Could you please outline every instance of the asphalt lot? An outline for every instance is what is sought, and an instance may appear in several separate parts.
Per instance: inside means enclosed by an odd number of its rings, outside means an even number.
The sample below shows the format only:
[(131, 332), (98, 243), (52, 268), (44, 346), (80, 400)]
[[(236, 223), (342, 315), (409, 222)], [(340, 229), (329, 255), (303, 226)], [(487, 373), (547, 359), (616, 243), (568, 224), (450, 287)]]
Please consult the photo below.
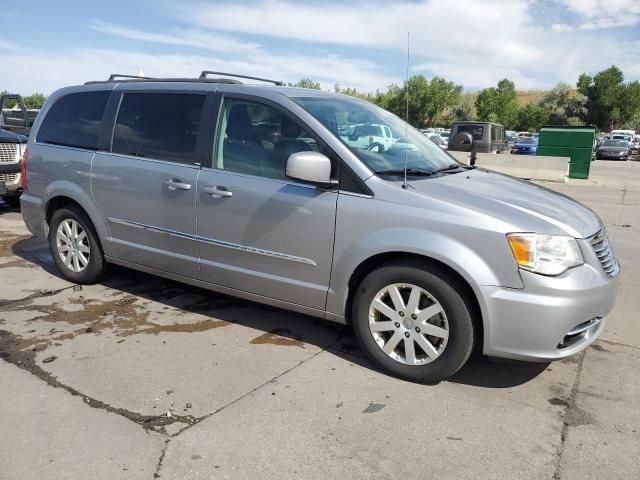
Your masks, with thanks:
[(398, 380), (376, 371), (359, 352), (347, 328), (300, 315), (243, 301), (120, 268), (103, 284), (79, 287), (60, 279), (44, 241), (29, 237), (18, 212), (0, 204), (0, 475), (0, 479), (90, 478), (94, 479), (275, 478), (438, 478), (591, 479), (640, 478), (640, 260), (640, 162), (597, 162), (593, 163), (591, 180), (547, 185), (592, 206), (608, 226), (613, 244), (623, 268), (617, 304), (601, 339), (579, 356), (551, 364), (499, 363), (477, 356), (451, 380), (427, 387)]

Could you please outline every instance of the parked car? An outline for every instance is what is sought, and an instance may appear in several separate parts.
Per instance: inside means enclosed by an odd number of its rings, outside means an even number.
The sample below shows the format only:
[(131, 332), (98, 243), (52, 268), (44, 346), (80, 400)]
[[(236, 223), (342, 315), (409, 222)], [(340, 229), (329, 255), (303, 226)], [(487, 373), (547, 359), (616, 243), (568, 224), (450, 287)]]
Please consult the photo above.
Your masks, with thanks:
[(394, 138), (390, 130), (386, 125), (374, 124), (360, 124), (353, 126), (352, 134), (340, 136), (349, 146), (357, 148), (380, 149), (385, 150), (392, 146), (398, 139)]
[(441, 148), (446, 149), (447, 148), (447, 144), (441, 136), (437, 134), (430, 134), (429, 133), (428, 138)]
[(612, 133), (609, 138), (611, 139), (609, 140), (624, 141), (629, 146), (631, 146), (631, 144), (634, 138), (632, 135), (628, 134), (619, 133), (615, 134)]
[(517, 133), (517, 137), (520, 138), (532, 138), (534, 134), (531, 132), (526, 131), (522, 131)]
[[(27, 138), (37, 114), (38, 110), (27, 110), (20, 95), (14, 94), (1, 94), (0, 99), (0, 196), (9, 206), (18, 206), (21, 192), (21, 159), (27, 143)], [(10, 103), (14, 103), (16, 107), (9, 109)]]
[(452, 151), (480, 152), (489, 153), (507, 153), (509, 149), (504, 132), (504, 127), (500, 124), (488, 122), (468, 121), (453, 123), (449, 139), (448, 149)]
[[(94, 283), (103, 277), (112, 263), (235, 296), (350, 325), (367, 357), (389, 373), (414, 381), (433, 382), (454, 375), (476, 347), (487, 355), (544, 362), (575, 355), (597, 339), (614, 304), (619, 267), (601, 220), (589, 208), (535, 184), (461, 164), (404, 121), (369, 102), (337, 94), (313, 90), (233, 83), (225, 79), (128, 81), (116, 79), (61, 89), (50, 96), (35, 124), (24, 159), (22, 215), (31, 233), (48, 239), (55, 265), (71, 283)], [(337, 133), (352, 118), (367, 118), (366, 125), (379, 125), (410, 148), (372, 149), (367, 142), (348, 145)], [(502, 126), (477, 122), (481, 140), (504, 140)], [(266, 118), (278, 125), (275, 145), (263, 140), (255, 127)], [(462, 123), (455, 126), (454, 135), (469, 132)]]
[(28, 136), (39, 111), (39, 109), (27, 109), (22, 98), (19, 94), (2, 93), (0, 96), (0, 128), (20, 134)]
[(640, 137), (639, 135), (635, 135), (632, 142), (630, 146), (630, 155), (636, 155), (640, 154)]
[(618, 130), (613, 130), (611, 131), (611, 135), (623, 135), (628, 136), (632, 142), (635, 137), (636, 133), (635, 130), (629, 129), (616, 129)]
[(624, 140), (607, 140), (600, 145), (596, 152), (596, 159), (621, 160), (628, 160), (630, 151), (628, 143)]
[(520, 139), (511, 146), (511, 154), (520, 154), (535, 155), (537, 150), (538, 144), (537, 140), (532, 137), (525, 137)]
[(6, 203), (11, 206), (18, 206), (21, 192), (21, 159), (27, 144), (27, 137), (0, 128), (0, 197)]

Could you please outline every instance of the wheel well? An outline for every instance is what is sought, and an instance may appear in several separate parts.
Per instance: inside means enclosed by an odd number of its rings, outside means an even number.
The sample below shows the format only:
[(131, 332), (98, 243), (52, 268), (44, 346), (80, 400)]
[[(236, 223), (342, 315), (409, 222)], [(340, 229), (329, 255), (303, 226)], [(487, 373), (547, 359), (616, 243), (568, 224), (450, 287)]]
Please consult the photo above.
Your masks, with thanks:
[(369, 273), (382, 265), (398, 261), (404, 261), (409, 260), (426, 265), (431, 266), (445, 273), (449, 280), (455, 283), (456, 288), (461, 294), (470, 311), (475, 327), (475, 344), (476, 348), (482, 348), (483, 340), (483, 320), (481, 311), (476, 294), (468, 282), (455, 270), (442, 262), (426, 256), (402, 252), (388, 252), (375, 255), (367, 259), (358, 266), (350, 277), (348, 284), (348, 296), (345, 308), (345, 316), (349, 324), (351, 320), (351, 313), (353, 298), (358, 285)]
[(86, 212), (79, 203), (72, 199), (68, 197), (62, 196), (55, 197), (48, 202), (46, 208), (46, 222), (48, 226), (55, 211), (61, 208), (69, 206), (75, 206), (82, 211), (86, 213)]

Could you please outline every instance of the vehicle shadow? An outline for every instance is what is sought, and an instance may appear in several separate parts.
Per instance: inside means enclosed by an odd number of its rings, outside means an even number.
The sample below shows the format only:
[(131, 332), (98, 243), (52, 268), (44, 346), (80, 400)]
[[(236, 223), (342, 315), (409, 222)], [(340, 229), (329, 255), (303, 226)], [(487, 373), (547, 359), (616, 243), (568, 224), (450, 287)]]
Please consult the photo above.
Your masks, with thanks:
[(10, 213), (19, 213), (20, 211), (20, 207), (18, 206), (11, 206), (3, 201), (4, 200), (0, 199), (0, 215)]
[[(209, 322), (221, 321), (240, 325), (264, 332), (270, 342), (284, 344), (291, 342), (301, 342), (314, 345), (350, 362), (386, 375), (370, 362), (360, 350), (350, 327), (265, 305), (244, 300), (125, 268), (113, 266), (110, 276), (99, 284), (124, 294), (137, 303), (158, 302), (160, 310), (171, 308), (176, 309), (185, 315), (187, 321), (189, 312), (207, 317)], [(479, 354), (473, 354), (465, 366), (447, 381), (485, 388), (510, 388), (526, 383), (541, 374), (549, 363), (501, 362), (493, 361)], [(50, 274), (62, 278), (51, 257), (46, 241), (31, 237), (15, 242), (11, 247), (13, 254), (34, 266), (38, 266)], [(116, 300), (122, 302), (122, 296), (115, 294)], [(190, 322), (184, 321), (186, 327)]]

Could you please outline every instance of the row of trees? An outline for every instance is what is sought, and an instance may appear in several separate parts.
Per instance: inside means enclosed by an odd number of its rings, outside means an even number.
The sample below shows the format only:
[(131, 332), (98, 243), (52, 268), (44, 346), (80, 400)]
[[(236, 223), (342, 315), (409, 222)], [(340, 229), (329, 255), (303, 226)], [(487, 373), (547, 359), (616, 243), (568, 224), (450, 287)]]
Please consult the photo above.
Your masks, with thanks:
[[(535, 100), (520, 106), (514, 82), (504, 79), (498, 82), (496, 87), (486, 88), (475, 94), (463, 93), (463, 87), (439, 77), (435, 77), (430, 80), (421, 75), (412, 76), (403, 86), (392, 84), (386, 92), (364, 93), (351, 88), (343, 88), (337, 83), (334, 87), (334, 91), (368, 100), (404, 118), (406, 109), (407, 90), (409, 94), (409, 122), (416, 127), (428, 127), (438, 125), (447, 125), (456, 120), (474, 120), (493, 121), (503, 124), (507, 129), (535, 131), (544, 125), (576, 125), (587, 124), (594, 125), (600, 130), (628, 127), (640, 130), (640, 85), (639, 81), (625, 82), (623, 73), (614, 65), (592, 76), (581, 74), (575, 87), (561, 83)], [(290, 86), (320, 89), (319, 83), (309, 79), (304, 79)]]

